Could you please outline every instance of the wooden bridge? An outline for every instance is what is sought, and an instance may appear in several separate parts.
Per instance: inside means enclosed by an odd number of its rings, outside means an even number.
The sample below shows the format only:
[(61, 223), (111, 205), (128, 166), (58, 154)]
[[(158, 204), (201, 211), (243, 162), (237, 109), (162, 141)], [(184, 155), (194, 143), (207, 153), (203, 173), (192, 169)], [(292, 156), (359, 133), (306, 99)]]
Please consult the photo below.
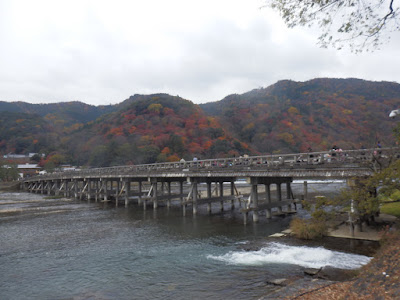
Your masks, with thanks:
[[(369, 149), (273, 155), (174, 162), (87, 169), (47, 174), (24, 179), (21, 184), (21, 188), (26, 191), (51, 195), (98, 201), (114, 201), (117, 207), (123, 201), (127, 207), (133, 201), (145, 209), (151, 204), (155, 210), (161, 205), (169, 207), (173, 204), (181, 205), (185, 216), (187, 207), (191, 205), (193, 214), (197, 214), (199, 205), (206, 205), (209, 213), (211, 213), (213, 203), (219, 203), (219, 211), (227, 207), (233, 208), (238, 204), (244, 217), (244, 223), (248, 222), (248, 214), (251, 213), (255, 223), (259, 220), (259, 211), (265, 211), (266, 218), (271, 218), (272, 214), (292, 213), (296, 211), (296, 204), (300, 201), (292, 194), (291, 185), (293, 179), (345, 179), (368, 176), (400, 156), (400, 148)], [(237, 189), (237, 181), (247, 181), (249, 191), (246, 196)]]

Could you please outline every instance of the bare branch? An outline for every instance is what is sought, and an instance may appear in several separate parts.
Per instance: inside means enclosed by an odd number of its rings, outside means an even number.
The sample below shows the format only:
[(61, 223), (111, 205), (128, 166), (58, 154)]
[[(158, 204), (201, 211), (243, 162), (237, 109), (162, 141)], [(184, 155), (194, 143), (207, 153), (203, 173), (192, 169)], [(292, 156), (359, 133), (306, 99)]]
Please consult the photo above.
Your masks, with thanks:
[[(343, 46), (347, 46), (358, 52), (367, 49), (374, 50), (381, 44), (383, 40), (388, 40), (392, 31), (400, 31), (400, 27), (397, 20), (400, 9), (395, 6), (395, 0), (306, 0), (300, 1), (296, 0), (265, 0), (268, 5), (278, 11), (289, 28), (300, 26), (317, 26), (323, 31), (319, 38), (319, 44), (325, 47), (329, 45), (339, 49)], [(386, 7), (384, 15), (382, 17), (382, 10)]]

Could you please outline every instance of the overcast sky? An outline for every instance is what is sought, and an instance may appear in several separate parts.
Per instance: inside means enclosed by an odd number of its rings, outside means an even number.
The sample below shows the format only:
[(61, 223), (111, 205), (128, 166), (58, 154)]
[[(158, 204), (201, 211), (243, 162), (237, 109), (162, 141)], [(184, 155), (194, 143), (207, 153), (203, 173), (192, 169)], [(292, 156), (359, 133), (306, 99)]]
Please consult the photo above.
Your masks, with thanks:
[(304, 81), (319, 77), (349, 78), (354, 77), (368, 80), (400, 82), (400, 35), (396, 33), (389, 44), (384, 45), (382, 50), (371, 53), (353, 54), (347, 51), (331, 49), (320, 49), (317, 44), (318, 31), (303, 28), (287, 29), (277, 13), (265, 8), (261, 9), (262, 0), (95, 0), (91, 1), (85, 0), (0, 0), (0, 101), (24, 101), (32, 103), (45, 103), (77, 100), (90, 104), (99, 105), (119, 103), (134, 94), (148, 94), (162, 92), (180, 96), (196, 103), (202, 103), (220, 100), (229, 94), (246, 92), (255, 88), (265, 87), (284, 79)]

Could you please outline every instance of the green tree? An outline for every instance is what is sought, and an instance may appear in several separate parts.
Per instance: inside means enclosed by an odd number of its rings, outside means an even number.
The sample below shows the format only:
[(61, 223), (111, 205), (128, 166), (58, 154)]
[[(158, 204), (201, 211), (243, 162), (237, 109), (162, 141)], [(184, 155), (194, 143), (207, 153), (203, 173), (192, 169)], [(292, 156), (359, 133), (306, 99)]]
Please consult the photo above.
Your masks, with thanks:
[(30, 159), (31, 162), (39, 163), (41, 159), (41, 156), (38, 154), (34, 154)]
[(343, 0), (306, 0), (302, 1), (294, 0), (267, 0), (266, 5), (278, 10), (288, 27), (305, 26), (317, 26), (323, 31), (319, 38), (319, 44), (323, 47), (332, 46), (338, 49), (348, 45), (353, 51), (358, 52), (364, 49), (376, 49), (383, 41), (387, 41), (390, 37), (390, 32), (396, 31), (400, 31), (399, 20), (399, 7), (396, 6), (397, 1), (393, 0), (359, 0), (355, 1)]
[(104, 145), (98, 145), (92, 150), (88, 162), (89, 166), (97, 167), (104, 166), (107, 158), (107, 147)]
[[(333, 199), (319, 198), (313, 203), (304, 203), (306, 209), (310, 211), (311, 218), (307, 220), (295, 218), (291, 224), (292, 231), (300, 237), (307, 238), (312, 238), (323, 235), (327, 230), (326, 223), (335, 218), (344, 211), (348, 212), (352, 222), (361, 232), (364, 223), (369, 225), (380, 212), (381, 205), (388, 201), (396, 201), (400, 195), (400, 158), (394, 155), (390, 156), (386, 154), (381, 157), (378, 152), (371, 162), (366, 162), (374, 172), (372, 176), (350, 180), (347, 188), (342, 190), (339, 196)], [(394, 131), (396, 133), (400, 132), (400, 122)]]
[(0, 162), (0, 181), (10, 181), (18, 179), (19, 176), (17, 167), (15, 164), (11, 165), (7, 165)]

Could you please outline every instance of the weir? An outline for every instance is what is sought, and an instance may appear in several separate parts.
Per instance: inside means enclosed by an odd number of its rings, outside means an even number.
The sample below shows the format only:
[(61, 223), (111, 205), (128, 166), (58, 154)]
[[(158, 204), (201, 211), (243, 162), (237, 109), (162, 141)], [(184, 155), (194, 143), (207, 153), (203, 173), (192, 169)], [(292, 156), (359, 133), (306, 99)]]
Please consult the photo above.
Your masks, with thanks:
[[(185, 162), (161, 163), (132, 166), (122, 166), (53, 173), (24, 179), (21, 183), (21, 189), (28, 192), (67, 197), (83, 200), (99, 202), (113, 201), (117, 207), (122, 204), (127, 206), (133, 203), (145, 210), (151, 205), (156, 210), (160, 205), (169, 207), (173, 204), (181, 206), (184, 216), (189, 206), (193, 215), (197, 215), (199, 206), (205, 205), (208, 213), (212, 213), (214, 203), (218, 203), (218, 212), (238, 207), (243, 215), (244, 223), (248, 223), (250, 213), (254, 222), (259, 222), (260, 212), (265, 212), (266, 218), (270, 218), (275, 214), (289, 214), (295, 212), (300, 199), (292, 193), (291, 184), (294, 179), (345, 179), (369, 176), (377, 169), (400, 157), (399, 148), (367, 149), (334, 152), (330, 151), (279, 155), (258, 156), (201, 160)], [(239, 180), (245, 180), (249, 186), (248, 196), (238, 190), (236, 184)], [(307, 199), (307, 186), (305, 181), (303, 198)]]

